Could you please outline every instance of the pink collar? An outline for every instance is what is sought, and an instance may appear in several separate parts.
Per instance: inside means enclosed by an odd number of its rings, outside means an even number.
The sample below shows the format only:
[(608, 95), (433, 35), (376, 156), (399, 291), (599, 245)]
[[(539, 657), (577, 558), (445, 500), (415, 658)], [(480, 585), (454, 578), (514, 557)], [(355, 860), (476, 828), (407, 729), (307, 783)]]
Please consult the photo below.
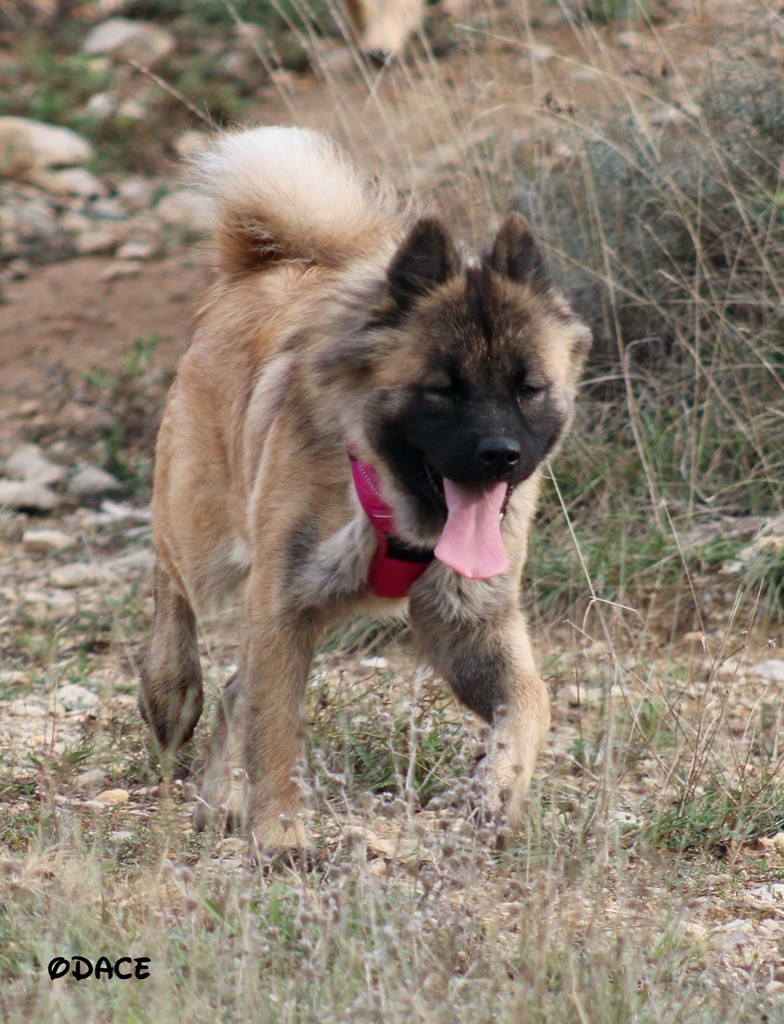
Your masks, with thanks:
[(395, 526), (393, 510), (383, 500), (377, 472), (371, 464), (360, 461), (350, 445), (346, 450), (350, 460), (354, 486), (361, 505), (376, 534), (378, 545), (368, 573), (368, 583), (373, 595), (390, 598), (401, 598), (407, 596), (411, 587), (427, 568), (433, 559), (432, 553), (410, 553), (403, 544), (394, 537)]

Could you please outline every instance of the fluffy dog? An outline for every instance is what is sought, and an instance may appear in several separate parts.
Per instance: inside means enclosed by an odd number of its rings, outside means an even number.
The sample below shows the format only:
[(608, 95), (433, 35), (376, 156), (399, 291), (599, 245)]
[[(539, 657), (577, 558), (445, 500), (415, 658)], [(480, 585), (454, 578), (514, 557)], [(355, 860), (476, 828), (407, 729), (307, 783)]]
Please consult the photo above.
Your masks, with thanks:
[(196, 315), (194, 333), (170, 393), (158, 438), (152, 510), (156, 552), (154, 634), (143, 673), (140, 707), (164, 751), (172, 752), (192, 735), (203, 706), (195, 615), (211, 612), (241, 587), (246, 608), (240, 670), (223, 692), (208, 753), (195, 825), (239, 816), (262, 853), (306, 846), (307, 836), (298, 786), (292, 776), (301, 745), (303, 696), (316, 644), (325, 626), (362, 609), (384, 613), (407, 608), (419, 656), (448, 681), (457, 697), (492, 726), (493, 741), (484, 765), (491, 801), (505, 805), (510, 827), (516, 824), (549, 720), (549, 697), (534, 664), (521, 605), (520, 580), (544, 460), (553, 453), (568, 427), (591, 334), (549, 281), (544, 258), (523, 216), (510, 214), (482, 258), (465, 257), (443, 221), (402, 212), (392, 190), (363, 176), (326, 137), (297, 128), (269, 127), (222, 136), (197, 165), (201, 183), (213, 197), (217, 213), (213, 276)]

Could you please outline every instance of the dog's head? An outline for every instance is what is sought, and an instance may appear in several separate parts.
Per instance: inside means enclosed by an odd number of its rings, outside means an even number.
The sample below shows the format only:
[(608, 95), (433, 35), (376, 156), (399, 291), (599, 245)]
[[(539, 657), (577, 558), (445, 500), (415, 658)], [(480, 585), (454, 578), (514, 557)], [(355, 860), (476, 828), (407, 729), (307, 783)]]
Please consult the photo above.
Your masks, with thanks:
[(487, 254), (477, 263), (465, 265), (447, 229), (436, 219), (418, 220), (391, 260), (380, 300), (362, 331), (324, 355), (320, 370), (331, 383), (341, 382), (355, 440), (373, 456), (386, 481), (405, 538), (423, 545), (441, 537), (447, 517), (497, 519), (514, 487), (530, 477), (561, 440), (571, 420), (577, 383), (590, 343), (590, 333), (550, 283), (544, 258), (524, 217), (512, 213), (503, 224)]

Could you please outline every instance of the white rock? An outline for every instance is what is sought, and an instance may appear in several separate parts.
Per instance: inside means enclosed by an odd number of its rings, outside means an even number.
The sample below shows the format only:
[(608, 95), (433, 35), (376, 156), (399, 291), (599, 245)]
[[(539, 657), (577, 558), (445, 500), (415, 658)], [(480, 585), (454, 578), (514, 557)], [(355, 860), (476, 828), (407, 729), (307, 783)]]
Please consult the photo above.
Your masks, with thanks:
[(766, 885), (758, 886), (752, 889), (746, 891), (745, 896), (755, 901), (760, 902), (768, 903), (781, 906), (784, 902), (784, 883), (779, 882)]
[(50, 574), (49, 578), (52, 585), (64, 589), (75, 589), (95, 583), (99, 578), (99, 574), (93, 566), (85, 563), (72, 563), (67, 565), (56, 567)]
[(123, 521), (130, 521), (140, 523), (149, 523), (151, 519), (150, 507), (140, 508), (135, 508), (126, 503), (120, 502), (115, 502), (110, 499), (106, 499), (101, 504), (101, 513), (106, 517), (104, 522)]
[(107, 472), (95, 466), (86, 465), (69, 480), (68, 491), (79, 498), (94, 497), (120, 490), (122, 486), (117, 479)]
[(36, 701), (31, 701), (26, 698), (20, 698), (8, 704), (5, 708), (5, 713), (15, 717), (19, 717), (24, 719), (44, 717), (47, 713), (46, 708)]
[(784, 832), (779, 832), (771, 836), (763, 836), (758, 839), (758, 843), (766, 853), (780, 855), (784, 854)]
[(605, 698), (604, 693), (599, 688), (592, 686), (569, 684), (564, 688), (569, 704), (574, 707), (594, 705), (601, 703)]
[(101, 281), (112, 281), (121, 278), (133, 276), (140, 274), (141, 268), (138, 261), (124, 260), (117, 260), (108, 266), (100, 273), (99, 277)]
[(176, 44), (174, 37), (171, 33), (159, 26), (147, 22), (122, 18), (111, 18), (95, 27), (89, 32), (82, 45), (83, 51), (89, 55), (108, 55), (118, 60), (135, 61), (146, 66), (151, 66), (161, 61), (172, 52)]
[(80, 791), (96, 789), (103, 785), (105, 781), (105, 774), (100, 768), (93, 768), (81, 773), (74, 778), (73, 783), (75, 788)]
[(126, 555), (113, 559), (107, 563), (107, 570), (121, 575), (129, 570), (148, 570), (152, 569), (155, 561), (155, 554), (153, 550), (149, 548), (141, 548)]
[(82, 198), (89, 199), (104, 195), (106, 191), (101, 182), (92, 174), (83, 168), (76, 167), (53, 170), (41, 170), (32, 172), (27, 176), (28, 180), (50, 192), (61, 195), (70, 195)]
[(121, 103), (118, 109), (118, 113), (121, 117), (133, 120), (142, 120), (148, 116), (149, 108), (143, 101), (138, 98), (131, 97)]
[(389, 666), (389, 662), (387, 658), (383, 656), (373, 656), (360, 659), (360, 665), (366, 668), (381, 670), (387, 669)]
[(642, 34), (629, 30), (617, 32), (615, 38), (616, 44), (620, 47), (637, 51), (645, 51), (650, 45), (648, 38)]
[(711, 936), (712, 945), (727, 948), (743, 947), (753, 940), (755, 928), (752, 922), (741, 919), (735, 919), (714, 930)]
[(75, 544), (75, 539), (62, 531), (56, 530), (42, 529), (44, 530), (26, 530), (23, 534), (23, 547), (25, 551), (37, 554), (44, 554), (54, 551), (61, 551)]
[(98, 704), (99, 700), (96, 694), (79, 684), (70, 683), (59, 687), (56, 692), (56, 701), (66, 710), (87, 710), (93, 708)]
[(61, 483), (65, 477), (65, 469), (51, 462), (45, 457), (41, 448), (34, 444), (22, 444), (15, 449), (6, 461), (4, 469), (5, 475), (13, 479), (45, 485)]
[(784, 660), (776, 659), (771, 659), (755, 664), (748, 665), (748, 671), (763, 679), (775, 682), (784, 682)]
[(155, 212), (164, 223), (188, 232), (199, 233), (211, 231), (214, 223), (214, 208), (210, 200), (203, 196), (185, 189), (181, 189), (170, 193), (161, 199), (155, 208)]
[(106, 119), (113, 115), (118, 104), (118, 98), (116, 94), (110, 91), (104, 91), (104, 92), (93, 94), (87, 102), (85, 106), (86, 112), (96, 119), (101, 121)]
[(155, 244), (149, 241), (131, 240), (124, 244), (118, 249), (116, 254), (118, 259), (122, 261), (141, 261), (148, 260), (156, 254), (157, 248)]
[(145, 209), (149, 207), (151, 198), (154, 189), (152, 181), (141, 177), (133, 177), (122, 180), (117, 187), (117, 192), (120, 198), (129, 206), (135, 209)]
[(93, 223), (89, 218), (84, 215), (72, 210), (67, 210), (60, 218), (59, 223), (62, 230), (73, 233), (82, 233), (93, 229)]
[(98, 228), (85, 231), (77, 235), (74, 241), (74, 246), (77, 254), (85, 256), (111, 253), (117, 244), (116, 234), (112, 229)]
[(528, 59), (533, 62), (542, 63), (553, 59), (555, 52), (554, 48), (548, 45), (540, 44), (534, 44), (528, 46), (526, 51)]
[(47, 512), (52, 511), (59, 506), (61, 498), (46, 486), (25, 481), (0, 480), (0, 507), (4, 506), (19, 511)]
[(726, 576), (731, 576), (740, 574), (745, 571), (746, 567), (744, 562), (736, 560), (730, 560), (728, 561), (722, 562), (719, 568), (719, 574)]
[(53, 211), (48, 205), (28, 203), (13, 210), (15, 223), (13, 227), (20, 239), (27, 242), (42, 241), (54, 239), (58, 232), (57, 220)]
[(50, 590), (46, 592), (32, 590), (26, 591), (22, 596), (22, 600), (27, 606), (26, 610), (36, 622), (45, 623), (59, 621), (70, 618), (77, 612), (77, 601), (75, 595), (63, 590)]
[(107, 17), (111, 15), (117, 15), (122, 13), (127, 9), (133, 6), (132, 0), (97, 0), (95, 6), (98, 13), (102, 16)]
[(72, 166), (86, 163), (93, 155), (92, 147), (85, 139), (69, 129), (50, 125), (30, 119), (15, 117), (0, 117), (0, 168), (5, 160), (16, 158), (17, 164), (25, 164), (16, 174), (22, 174), (33, 169)]
[(5, 686), (16, 686), (28, 683), (28, 676), (24, 671), (18, 670), (10, 670), (0, 672), (0, 685)]
[(103, 791), (96, 796), (93, 802), (99, 805), (115, 805), (128, 802), (129, 798), (129, 793), (126, 789), (116, 788)]
[(127, 211), (121, 202), (117, 199), (113, 197), (102, 197), (91, 204), (90, 211), (94, 216), (103, 220), (118, 221), (122, 221), (127, 219)]

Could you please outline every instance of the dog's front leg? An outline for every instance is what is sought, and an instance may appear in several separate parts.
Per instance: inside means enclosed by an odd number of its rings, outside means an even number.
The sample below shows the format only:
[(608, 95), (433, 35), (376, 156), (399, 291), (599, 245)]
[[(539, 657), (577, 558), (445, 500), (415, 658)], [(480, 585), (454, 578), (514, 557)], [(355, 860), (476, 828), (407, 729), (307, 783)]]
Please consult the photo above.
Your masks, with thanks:
[(493, 727), (491, 745), (483, 767), (487, 782), (487, 795), (491, 809), (496, 813), (503, 805), (506, 825), (511, 831), (518, 827), (537, 758), (550, 723), (549, 696), (535, 666), (523, 614), (514, 600), (505, 600), (499, 606), (490, 587), (482, 581), (461, 581), (461, 594), (445, 596), (444, 589), (421, 587), (411, 595), (411, 619), (422, 655), (450, 684), (458, 698)]
[[(538, 757), (550, 727), (550, 697), (535, 665), (522, 612), (516, 610), (497, 625), (490, 647), (482, 647), (485, 657), (495, 642), (500, 645), (503, 676), (503, 694), (491, 720), (493, 734), (486, 767), (488, 778), (491, 808), (504, 807), (506, 827), (515, 832), (521, 823), (525, 800)], [(470, 688), (476, 681), (464, 678)], [(488, 674), (492, 678), (492, 666)]]

